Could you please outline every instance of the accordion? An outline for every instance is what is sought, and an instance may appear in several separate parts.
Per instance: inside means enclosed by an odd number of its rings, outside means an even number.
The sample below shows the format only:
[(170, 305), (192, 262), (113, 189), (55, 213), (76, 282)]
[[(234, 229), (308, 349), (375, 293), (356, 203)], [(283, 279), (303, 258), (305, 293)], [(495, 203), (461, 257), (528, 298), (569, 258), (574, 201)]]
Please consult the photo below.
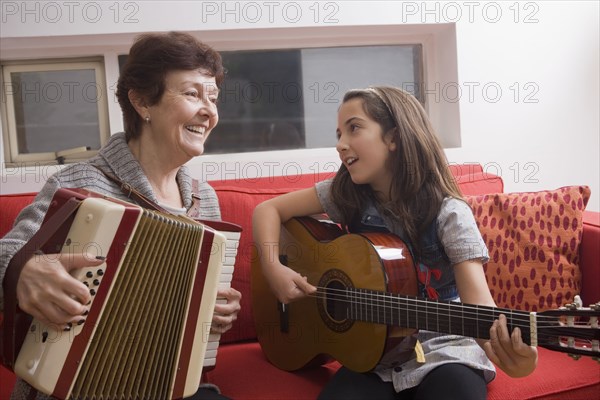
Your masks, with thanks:
[[(191, 396), (197, 391), (204, 365), (214, 365), (219, 336), (209, 333), (219, 286), (227, 286), (231, 276), (241, 229), (237, 225), (212, 221), (214, 228), (184, 216), (178, 216), (147, 209), (81, 189), (59, 189), (53, 199), (41, 229), (47, 224), (58, 224), (51, 219), (69, 204), (73, 210), (41, 247), (42, 253), (33, 257), (49, 257), (43, 254), (66, 253), (88, 253), (106, 258), (101, 266), (78, 269), (71, 274), (89, 287), (92, 300), (85, 321), (67, 331), (54, 329), (36, 320), (32, 320), (23, 339), (16, 338), (14, 370), (17, 375), (42, 392), (60, 399), (175, 399)], [(221, 272), (225, 263), (227, 269), (224, 280)]]

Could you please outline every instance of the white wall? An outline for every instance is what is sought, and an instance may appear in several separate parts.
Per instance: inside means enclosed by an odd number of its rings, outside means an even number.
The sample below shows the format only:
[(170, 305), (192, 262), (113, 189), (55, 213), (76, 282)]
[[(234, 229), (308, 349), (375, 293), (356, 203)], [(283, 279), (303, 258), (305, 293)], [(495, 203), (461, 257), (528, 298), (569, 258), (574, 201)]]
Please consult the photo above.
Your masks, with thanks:
[[(489, 172), (498, 173), (504, 177), (506, 191), (534, 191), (574, 184), (588, 184), (593, 192), (587, 209), (600, 211), (599, 36), (599, 4), (592, 1), (485, 2), (481, 1), (447, 2), (373, 2), (359, 1), (337, 2), (179, 2), (175, 1), (95, 2), (38, 2), (2, 1), (1, 8), (0, 58), (34, 58), (46, 55), (103, 54), (111, 58), (128, 47), (137, 32), (161, 30), (180, 30), (197, 31), (210, 42), (215, 39), (222, 50), (235, 49), (239, 44), (239, 36), (227, 32), (244, 29), (243, 41), (266, 36), (271, 28), (284, 28), (368, 25), (431, 24), (455, 23), (456, 29), (458, 80), (440, 79), (441, 84), (431, 83), (427, 89), (431, 99), (459, 105), (460, 112), (461, 147), (446, 150), (450, 162), (481, 162)], [(261, 154), (248, 153), (225, 158), (221, 156), (200, 158), (189, 163), (192, 167), (209, 175), (217, 168), (222, 170), (213, 179), (264, 173), (264, 166), (256, 167)], [(298, 161), (270, 165), (269, 173), (313, 172), (317, 168), (329, 170), (338, 163), (334, 149), (318, 149), (307, 152), (284, 153), (286, 158)], [(3, 170), (0, 192), (5, 193), (36, 189), (50, 169), (43, 171)], [(113, 102), (111, 106), (111, 130), (119, 130), (118, 111)], [(295, 37), (282, 35), (278, 33), (272, 40), (294, 45)], [(437, 74), (443, 78), (444, 68), (440, 65)], [(218, 30), (219, 38), (210, 37)]]
[[(459, 24), (457, 28), (459, 78), (460, 82), (476, 82), (480, 84), (474, 91), (473, 101), (466, 96), (460, 100), (463, 148), (448, 151), (449, 158), (456, 161), (473, 159), (489, 165), (490, 171), (498, 170), (504, 178), (506, 191), (527, 191), (553, 188), (573, 184), (588, 184), (592, 189), (592, 197), (587, 209), (598, 210), (600, 193), (599, 136), (599, 15), (597, 2), (565, 2), (526, 3), (539, 5), (536, 23), (515, 23), (507, 19), (498, 24), (480, 23)], [(502, 88), (502, 96), (497, 103), (485, 99), (482, 88), (488, 82)], [(514, 98), (517, 88), (520, 96)]]

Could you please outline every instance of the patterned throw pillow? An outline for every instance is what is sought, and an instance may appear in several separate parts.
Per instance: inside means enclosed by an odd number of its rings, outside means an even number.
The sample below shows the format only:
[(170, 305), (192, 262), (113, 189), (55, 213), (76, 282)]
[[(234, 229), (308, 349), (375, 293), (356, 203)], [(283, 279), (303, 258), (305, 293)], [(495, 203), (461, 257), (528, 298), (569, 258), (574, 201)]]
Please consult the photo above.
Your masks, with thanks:
[(590, 189), (586, 186), (570, 186), (551, 191), (546, 191), (523, 193), (503, 193), (475, 196), (465, 196), (473, 210), (477, 223), (490, 254), (490, 260), (484, 267), (489, 288), (498, 307), (530, 311), (540, 311), (556, 308), (573, 301), (575, 295), (579, 294), (581, 286), (581, 276), (578, 264), (579, 258), (579, 248), (583, 231), (582, 215), (590, 196)]

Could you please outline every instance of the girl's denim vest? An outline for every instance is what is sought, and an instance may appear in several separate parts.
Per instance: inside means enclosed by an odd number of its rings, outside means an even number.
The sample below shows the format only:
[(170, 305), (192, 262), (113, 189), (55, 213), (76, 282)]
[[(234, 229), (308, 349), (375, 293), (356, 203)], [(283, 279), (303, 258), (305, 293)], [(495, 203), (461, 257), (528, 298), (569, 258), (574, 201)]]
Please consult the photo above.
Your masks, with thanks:
[[(451, 264), (438, 237), (437, 232), (438, 223), (436, 218), (427, 228), (421, 242), (421, 255), (418, 260), (415, 258), (412, 244), (402, 235), (398, 235), (407, 245), (411, 252), (415, 261), (415, 264), (420, 296), (433, 299), (446, 300), (453, 300), (458, 298), (458, 293)], [(377, 210), (373, 205), (369, 205), (362, 215), (359, 221), (357, 218), (349, 227), (349, 232), (359, 234), (363, 232), (378, 232), (391, 233)]]

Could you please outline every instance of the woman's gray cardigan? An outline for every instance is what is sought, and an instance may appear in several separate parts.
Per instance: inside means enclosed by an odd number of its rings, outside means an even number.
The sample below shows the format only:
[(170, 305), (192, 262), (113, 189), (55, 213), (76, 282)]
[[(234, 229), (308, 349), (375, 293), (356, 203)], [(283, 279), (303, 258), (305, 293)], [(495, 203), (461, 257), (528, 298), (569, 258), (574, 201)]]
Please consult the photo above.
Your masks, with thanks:
[[(95, 167), (91, 164), (97, 165), (104, 170), (116, 176), (153, 201), (158, 202), (153, 190), (140, 165), (131, 152), (126, 142), (124, 133), (117, 133), (110, 138), (108, 143), (99, 152), (96, 156), (85, 162), (70, 165), (50, 177), (37, 196), (33, 203), (27, 207), (19, 214), (11, 231), (0, 240), (0, 282), (3, 282), (5, 271), (10, 260), (16, 253), (34, 234), (39, 229), (54, 193), (60, 188), (83, 188), (123, 200), (131, 202), (121, 191), (118, 185), (111, 181)], [(199, 194), (201, 198), (200, 207), (200, 214), (203, 219), (221, 220), (218, 200), (214, 189), (203, 181), (200, 185)], [(177, 175), (178, 182), (185, 208), (189, 209), (192, 204), (192, 179), (187, 168), (182, 166)], [(0, 284), (0, 310), (4, 309), (3, 290)]]
[[(39, 229), (54, 193), (60, 188), (83, 188), (126, 201), (132, 202), (121, 191), (118, 185), (111, 181), (92, 164), (96, 165), (127, 183), (146, 197), (157, 203), (158, 201), (149, 182), (140, 165), (131, 152), (126, 142), (124, 133), (117, 133), (110, 138), (108, 143), (99, 152), (96, 156), (87, 161), (68, 166), (50, 177), (32, 204), (27, 207), (19, 214), (11, 231), (0, 240), (0, 283), (4, 278), (6, 269), (11, 259), (17, 252), (34, 234)], [(199, 187), (200, 205), (200, 216), (205, 219), (221, 220), (218, 198), (213, 188), (205, 182), (201, 182)], [(192, 204), (192, 179), (186, 167), (182, 166), (177, 175), (177, 180), (185, 208), (189, 209)], [(32, 388), (23, 381), (19, 379), (16, 384), (11, 399), (27, 399)], [(0, 310), (4, 310), (3, 290), (0, 284)], [(49, 399), (45, 395), (38, 393), (36, 399)]]

